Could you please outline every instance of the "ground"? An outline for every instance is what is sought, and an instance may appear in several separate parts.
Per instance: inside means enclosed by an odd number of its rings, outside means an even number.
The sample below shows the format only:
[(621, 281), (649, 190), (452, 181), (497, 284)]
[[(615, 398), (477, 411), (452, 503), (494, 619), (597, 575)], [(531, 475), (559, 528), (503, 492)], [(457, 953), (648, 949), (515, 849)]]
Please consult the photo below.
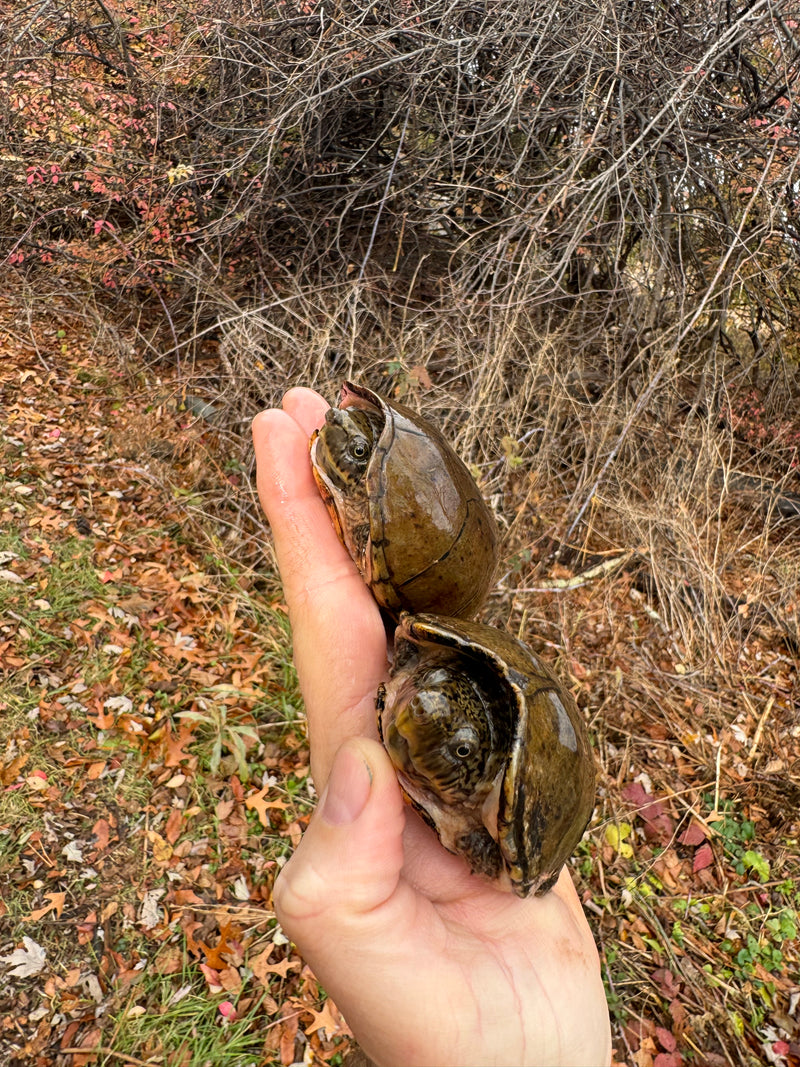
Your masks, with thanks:
[[(223, 502), (249, 490), (246, 443), (231, 447), (186, 390), (185, 369), (151, 367), (55, 308), (21, 325), (18, 307), (0, 306), (0, 881), (0, 1060), (45, 1067), (154, 1063), (178, 1067), (341, 1062), (352, 1048), (345, 1022), (277, 926), (270, 905), (271, 884), (314, 810), (302, 711), (290, 662), (290, 636), (277, 578), (231, 548)], [(557, 665), (587, 716), (599, 770), (598, 809), (570, 867), (601, 950), (618, 1062), (644, 1067), (800, 1062), (798, 1026), (798, 810), (800, 806), (797, 646), (775, 619), (745, 627), (759, 605), (743, 597), (734, 658), (701, 672), (632, 568), (609, 569), (578, 585), (574, 568), (554, 566), (528, 625), (538, 632), (537, 648)], [(755, 546), (776, 561), (775, 585), (797, 586), (797, 530)], [(520, 584), (538, 581), (534, 557), (519, 557)], [(746, 593), (748, 574), (741, 569), (729, 579)]]
[[(8, 308), (0, 334), (3, 420), (0, 471), (0, 885), (0, 1062), (17, 1064), (160, 1063), (175, 1065), (294, 1062), (308, 1049), (318, 1061), (335, 1056), (347, 1028), (277, 927), (269, 904), (272, 879), (307, 821), (313, 798), (299, 704), (289, 660), (286, 618), (276, 585), (223, 561), (211, 538), (193, 540), (185, 508), (201, 462), (210, 462), (206, 424), (182, 411), (175, 374), (147, 377), (93, 349), (91, 337), (67, 320), (40, 317), (25, 337), (16, 332)], [(153, 473), (154, 454), (170, 459), (170, 483)]]

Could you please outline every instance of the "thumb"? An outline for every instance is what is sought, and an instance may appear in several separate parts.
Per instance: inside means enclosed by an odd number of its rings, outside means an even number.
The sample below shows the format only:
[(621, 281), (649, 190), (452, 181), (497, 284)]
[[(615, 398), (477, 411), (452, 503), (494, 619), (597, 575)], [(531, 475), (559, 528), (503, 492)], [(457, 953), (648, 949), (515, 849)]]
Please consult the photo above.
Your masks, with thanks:
[(381, 906), (391, 899), (397, 887), (403, 862), (404, 805), (393, 766), (380, 743), (361, 737), (347, 740), (337, 752), (317, 810), (297, 850), (278, 877), (273, 892), (273, 904), (282, 927), (314, 967), (313, 956), (339, 938), (358, 940), (374, 936), (384, 920)]

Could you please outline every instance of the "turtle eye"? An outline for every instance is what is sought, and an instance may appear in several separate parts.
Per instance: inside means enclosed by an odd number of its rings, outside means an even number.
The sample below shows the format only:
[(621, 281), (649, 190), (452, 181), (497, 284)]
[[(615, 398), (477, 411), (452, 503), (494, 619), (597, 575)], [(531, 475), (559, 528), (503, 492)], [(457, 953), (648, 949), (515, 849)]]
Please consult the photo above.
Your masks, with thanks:
[(459, 761), (466, 762), (473, 759), (478, 749), (478, 740), (473, 729), (469, 727), (461, 727), (450, 740), (449, 749), (452, 757)]
[(351, 447), (351, 452), (354, 458), (358, 460), (362, 460), (367, 456), (369, 449), (366, 441), (364, 438), (358, 437), (353, 443)]

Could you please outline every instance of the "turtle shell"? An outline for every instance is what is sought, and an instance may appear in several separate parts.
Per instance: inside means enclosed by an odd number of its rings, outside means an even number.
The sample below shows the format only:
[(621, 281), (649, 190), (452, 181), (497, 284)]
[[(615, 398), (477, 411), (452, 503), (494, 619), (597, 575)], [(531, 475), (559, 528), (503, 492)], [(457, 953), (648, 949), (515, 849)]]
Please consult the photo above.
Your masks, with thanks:
[(444, 847), (465, 857), (473, 869), (521, 896), (548, 891), (581, 838), (594, 806), (595, 769), (585, 725), (573, 698), (550, 668), (524, 644), (494, 627), (463, 619), (404, 614), (397, 629), (391, 681), (378, 692), (379, 729), (407, 798), (436, 831)]
[(311, 437), (311, 460), (315, 478), (338, 534), (379, 604), (396, 618), (401, 611), (440, 612), (453, 616), (473, 616), (486, 598), (497, 562), (497, 531), (494, 519), (467, 467), (434, 425), (401, 404), (388, 401), (368, 389), (346, 382), (342, 387), (339, 407), (328, 410), (325, 425)]

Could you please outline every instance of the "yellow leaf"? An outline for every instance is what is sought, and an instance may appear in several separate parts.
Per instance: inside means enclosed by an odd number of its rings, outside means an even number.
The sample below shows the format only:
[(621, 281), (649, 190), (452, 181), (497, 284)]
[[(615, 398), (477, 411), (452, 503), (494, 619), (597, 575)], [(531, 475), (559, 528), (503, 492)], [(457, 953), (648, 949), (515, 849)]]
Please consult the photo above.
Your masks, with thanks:
[(148, 839), (151, 844), (153, 857), (158, 863), (167, 863), (172, 856), (173, 852), (172, 846), (160, 835), (156, 831), (148, 830), (147, 835)]
[(631, 825), (624, 822), (617, 824), (612, 824), (607, 827), (605, 833), (605, 839), (622, 857), (629, 858), (633, 856), (633, 849), (631, 845), (624, 840), (631, 835)]

